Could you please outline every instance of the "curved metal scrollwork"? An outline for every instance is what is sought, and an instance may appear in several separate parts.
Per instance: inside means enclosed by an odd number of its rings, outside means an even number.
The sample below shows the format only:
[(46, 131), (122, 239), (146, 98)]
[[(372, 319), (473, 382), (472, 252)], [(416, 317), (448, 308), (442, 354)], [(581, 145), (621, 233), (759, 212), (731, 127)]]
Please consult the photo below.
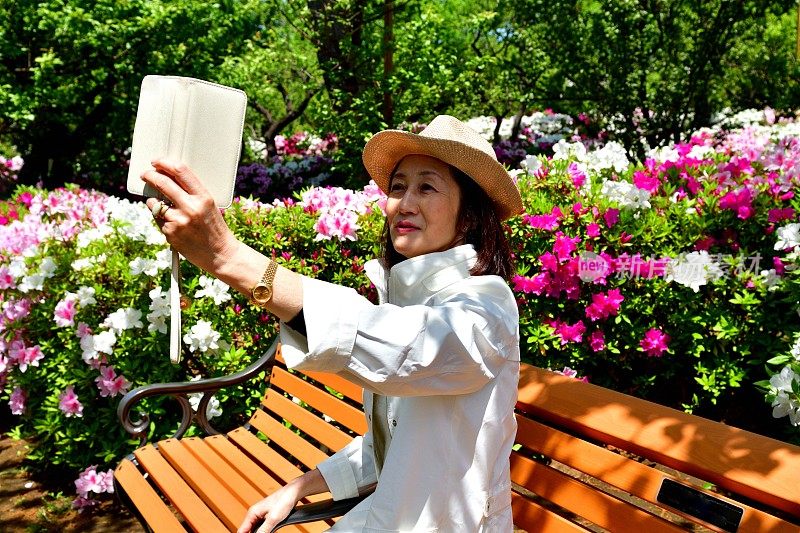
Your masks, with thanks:
[[(150, 414), (139, 411), (133, 414), (134, 407), (147, 397), (169, 395), (177, 400), (181, 407), (182, 419), (179, 428), (172, 438), (180, 438), (195, 423), (208, 434), (220, 433), (210, 425), (207, 416), (207, 407), (211, 399), (220, 389), (247, 381), (271, 367), (277, 353), (279, 342), (277, 337), (265, 354), (247, 368), (228, 376), (188, 382), (163, 383), (141, 386), (127, 393), (120, 402), (117, 411), (118, 418), (125, 431), (135, 438), (139, 438), (140, 446), (147, 442), (147, 433), (150, 422)], [(202, 393), (197, 412), (192, 409), (188, 395), (194, 393)], [(138, 416), (134, 421), (133, 416)]]

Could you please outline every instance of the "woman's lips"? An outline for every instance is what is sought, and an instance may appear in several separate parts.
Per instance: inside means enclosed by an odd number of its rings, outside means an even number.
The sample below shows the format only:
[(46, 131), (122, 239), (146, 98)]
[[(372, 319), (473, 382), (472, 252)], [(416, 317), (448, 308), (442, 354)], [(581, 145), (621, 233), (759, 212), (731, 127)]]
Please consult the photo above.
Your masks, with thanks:
[(419, 227), (409, 222), (405, 221), (402, 221), (395, 224), (395, 229), (398, 234), (407, 234), (419, 230)]

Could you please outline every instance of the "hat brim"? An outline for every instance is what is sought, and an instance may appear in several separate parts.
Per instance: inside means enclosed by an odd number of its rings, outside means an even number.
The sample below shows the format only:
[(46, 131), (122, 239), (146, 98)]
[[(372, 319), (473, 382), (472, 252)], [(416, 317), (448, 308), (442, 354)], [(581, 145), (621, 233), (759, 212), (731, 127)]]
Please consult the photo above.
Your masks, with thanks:
[(482, 151), (457, 141), (428, 137), (399, 130), (385, 130), (374, 135), (366, 144), (362, 154), (362, 159), (368, 173), (384, 193), (388, 193), (389, 182), (393, 171), (401, 160), (408, 155), (424, 155), (436, 158), (462, 171), (479, 184), (493, 202), (495, 210), (503, 221), (522, 212), (523, 208), (519, 190), (506, 170), (498, 161)]

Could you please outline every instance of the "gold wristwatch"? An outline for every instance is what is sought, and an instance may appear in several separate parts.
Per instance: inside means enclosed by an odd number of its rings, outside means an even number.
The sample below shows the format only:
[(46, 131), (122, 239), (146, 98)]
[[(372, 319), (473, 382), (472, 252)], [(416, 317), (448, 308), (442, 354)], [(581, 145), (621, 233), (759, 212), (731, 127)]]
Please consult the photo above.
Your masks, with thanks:
[(251, 290), (251, 299), (252, 303), (263, 308), (271, 299), (273, 294), (273, 282), (278, 266), (276, 262), (271, 259), (261, 279)]

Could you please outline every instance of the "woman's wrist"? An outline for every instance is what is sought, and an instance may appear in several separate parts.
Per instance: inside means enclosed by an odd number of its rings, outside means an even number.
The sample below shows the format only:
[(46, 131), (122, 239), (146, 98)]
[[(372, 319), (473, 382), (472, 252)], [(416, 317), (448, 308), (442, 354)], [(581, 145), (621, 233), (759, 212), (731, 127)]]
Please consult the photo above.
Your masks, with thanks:
[(290, 481), (285, 487), (292, 490), (298, 501), (311, 495), (318, 494), (330, 491), (319, 469), (314, 469)]

